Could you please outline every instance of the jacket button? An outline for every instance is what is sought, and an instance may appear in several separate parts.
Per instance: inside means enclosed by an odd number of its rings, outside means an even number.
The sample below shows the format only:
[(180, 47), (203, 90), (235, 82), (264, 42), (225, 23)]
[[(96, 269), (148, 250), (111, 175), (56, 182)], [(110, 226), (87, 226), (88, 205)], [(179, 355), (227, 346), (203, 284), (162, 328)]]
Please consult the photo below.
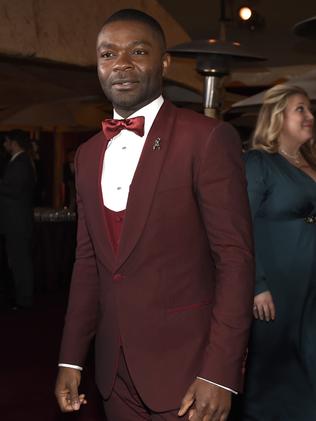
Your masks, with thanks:
[(114, 281), (120, 281), (124, 279), (124, 275), (123, 275), (119, 273), (118, 273), (114, 275), (113, 278)]

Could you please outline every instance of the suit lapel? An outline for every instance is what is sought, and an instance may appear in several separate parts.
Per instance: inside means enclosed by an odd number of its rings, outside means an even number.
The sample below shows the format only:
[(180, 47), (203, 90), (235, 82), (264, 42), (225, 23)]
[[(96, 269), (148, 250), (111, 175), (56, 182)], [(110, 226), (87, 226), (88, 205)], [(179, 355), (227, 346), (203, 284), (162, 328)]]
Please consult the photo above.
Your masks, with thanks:
[(116, 271), (124, 263), (134, 248), (143, 231), (146, 220), (148, 216), (159, 178), (171, 139), (171, 133), (173, 126), (176, 110), (167, 100), (159, 112), (155, 121), (148, 135), (130, 188), (125, 219), (122, 232), (116, 265)]

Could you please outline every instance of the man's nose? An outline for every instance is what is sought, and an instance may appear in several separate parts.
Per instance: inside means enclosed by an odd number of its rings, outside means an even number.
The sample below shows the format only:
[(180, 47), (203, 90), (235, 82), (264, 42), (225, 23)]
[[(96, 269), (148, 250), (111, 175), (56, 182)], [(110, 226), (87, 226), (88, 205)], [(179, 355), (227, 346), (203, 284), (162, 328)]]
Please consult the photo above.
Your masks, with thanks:
[(114, 68), (118, 70), (127, 70), (133, 67), (133, 64), (130, 55), (127, 53), (121, 53), (123, 54), (119, 54), (117, 58), (115, 63)]

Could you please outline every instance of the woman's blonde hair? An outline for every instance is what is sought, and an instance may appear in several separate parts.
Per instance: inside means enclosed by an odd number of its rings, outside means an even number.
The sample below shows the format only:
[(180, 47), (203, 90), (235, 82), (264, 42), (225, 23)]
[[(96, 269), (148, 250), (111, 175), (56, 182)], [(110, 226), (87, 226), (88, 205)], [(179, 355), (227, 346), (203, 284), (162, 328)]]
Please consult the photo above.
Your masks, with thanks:
[[(256, 149), (263, 150), (269, 153), (277, 153), (279, 148), (278, 139), (283, 126), (284, 116), (284, 111), (288, 103), (289, 98), (294, 95), (302, 95), (309, 99), (306, 91), (302, 88), (298, 86), (287, 84), (277, 84), (266, 92), (263, 99), (263, 103), (260, 110), (251, 143), (252, 149)], [(301, 146), (301, 151), (305, 159), (314, 167), (316, 167), (316, 152), (313, 138)]]

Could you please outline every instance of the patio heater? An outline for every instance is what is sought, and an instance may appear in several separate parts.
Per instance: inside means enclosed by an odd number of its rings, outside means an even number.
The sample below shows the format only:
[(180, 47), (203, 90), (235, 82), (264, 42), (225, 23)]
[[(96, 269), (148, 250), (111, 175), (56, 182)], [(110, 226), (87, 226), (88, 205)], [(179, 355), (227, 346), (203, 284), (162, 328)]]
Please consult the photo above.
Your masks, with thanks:
[(315, 40), (316, 40), (316, 16), (309, 18), (299, 22), (294, 25), (293, 30), (294, 34), (308, 39)]
[(197, 72), (204, 76), (204, 84), (203, 99), (204, 113), (206, 116), (218, 118), (220, 107), (220, 87), (222, 78), (230, 73), (231, 68), (241, 63), (245, 64), (256, 61), (264, 60), (264, 58), (256, 55), (248, 51), (237, 42), (230, 42), (226, 40), (226, 24), (228, 20), (225, 13), (225, 0), (220, 0), (220, 7), (221, 12), (220, 21), (220, 39), (215, 39), (195, 40), (177, 45), (168, 49), (172, 55), (182, 57), (192, 57), (196, 59), (196, 68)]

